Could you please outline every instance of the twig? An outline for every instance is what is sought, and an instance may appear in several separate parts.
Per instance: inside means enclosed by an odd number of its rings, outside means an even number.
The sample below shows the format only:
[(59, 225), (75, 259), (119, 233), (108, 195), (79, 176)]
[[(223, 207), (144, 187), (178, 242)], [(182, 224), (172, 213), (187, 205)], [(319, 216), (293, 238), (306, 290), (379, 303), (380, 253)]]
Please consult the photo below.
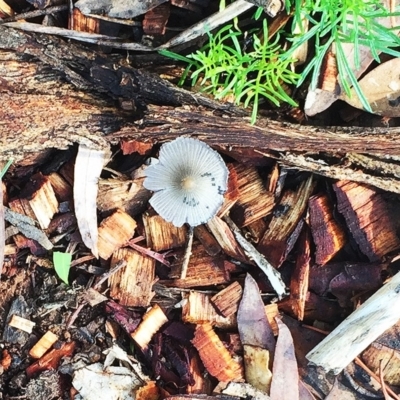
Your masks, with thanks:
[(381, 387), (385, 400), (389, 400), (390, 398), (388, 393), (386, 384), (384, 381), (383, 362), (383, 360), (380, 360), (379, 365), (379, 379)]
[(266, 275), (272, 286), (280, 299), (287, 295), (286, 286), (282, 279), (280, 274), (266, 259), (261, 253), (256, 250), (256, 248), (243, 237), (239, 229), (229, 217), (225, 216), (223, 218), (228, 225), (232, 231), (237, 241), (244, 251), (248, 257), (254, 261), (257, 265)]
[[(360, 367), (366, 372), (373, 378), (377, 381), (378, 384), (381, 384), (379, 383), (380, 381), (379, 376), (378, 376), (358, 357), (357, 356), (354, 360), (355, 364), (356, 364)], [(387, 392), (396, 400), (400, 400), (400, 398), (390, 387), (386, 387)]]
[(45, 15), (56, 13), (67, 10), (68, 9), (68, 5), (57, 5), (59, 6), (54, 6), (39, 10), (36, 10), (18, 14), (11, 17), (9, 17), (0, 21), (0, 25), (4, 23), (18, 21), (18, 20), (29, 19)]
[(186, 249), (183, 261), (180, 279), (185, 279), (186, 277), (189, 263), (192, 252), (193, 239), (194, 233), (194, 228), (191, 226), (189, 226), (188, 236), (188, 240)]
[[(102, 283), (106, 281), (110, 276), (114, 274), (120, 269), (126, 266), (126, 261), (122, 260), (116, 264), (116, 266), (106, 273), (104, 273), (100, 279), (93, 287), (93, 289), (98, 290)], [(70, 317), (66, 325), (66, 329), (69, 329), (72, 325), (83, 308), (87, 303), (87, 299), (83, 299), (83, 301), (81, 302), (73, 313)]]

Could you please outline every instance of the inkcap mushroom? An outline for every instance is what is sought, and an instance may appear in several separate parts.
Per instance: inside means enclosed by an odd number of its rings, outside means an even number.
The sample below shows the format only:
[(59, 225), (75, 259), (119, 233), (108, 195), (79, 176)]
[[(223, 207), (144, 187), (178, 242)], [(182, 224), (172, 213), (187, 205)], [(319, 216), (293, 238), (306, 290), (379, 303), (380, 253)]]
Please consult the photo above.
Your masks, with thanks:
[(150, 203), (157, 213), (167, 221), (178, 227), (186, 223), (192, 227), (205, 223), (216, 215), (223, 202), (223, 195), (227, 188), (228, 170), (221, 156), (207, 144), (199, 140), (187, 137), (180, 137), (172, 141), (162, 145), (159, 154), (158, 163), (148, 166), (145, 171), (144, 187), (155, 192), (151, 198)]

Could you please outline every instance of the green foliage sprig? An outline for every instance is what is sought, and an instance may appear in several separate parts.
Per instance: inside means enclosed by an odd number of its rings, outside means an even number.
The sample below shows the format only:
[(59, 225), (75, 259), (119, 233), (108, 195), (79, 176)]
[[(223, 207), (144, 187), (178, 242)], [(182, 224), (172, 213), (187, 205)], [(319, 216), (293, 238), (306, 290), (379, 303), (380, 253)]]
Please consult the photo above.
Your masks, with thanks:
[(301, 78), (298, 82), (299, 87), (311, 72), (311, 89), (316, 89), (320, 71), (324, 58), (331, 45), (335, 46), (337, 63), (340, 82), (342, 87), (349, 96), (351, 87), (353, 87), (363, 106), (367, 111), (371, 111), (370, 105), (362, 92), (358, 83), (357, 78), (344, 50), (344, 43), (354, 44), (354, 58), (352, 63), (357, 71), (360, 67), (360, 46), (363, 45), (369, 48), (375, 60), (380, 63), (379, 52), (400, 57), (400, 53), (395, 48), (400, 46), (399, 37), (393, 32), (400, 27), (385, 27), (381, 18), (389, 19), (400, 15), (398, 11), (391, 11), (384, 7), (381, 0), (286, 0), (286, 7), (289, 12), (293, 8), (294, 16), (292, 26), (292, 33), (295, 27), (303, 26), (303, 20), (309, 20), (308, 30), (296, 35), (292, 34), (289, 40), (292, 44), (285, 54), (290, 58), (295, 50), (307, 41), (314, 40), (314, 56), (301, 74)]
[(268, 41), (268, 29), (266, 20), (263, 20), (263, 41), (255, 33), (253, 36), (252, 51), (245, 52), (238, 39), (244, 34), (229, 25), (225, 26), (214, 35), (208, 34), (209, 42), (201, 49), (186, 57), (166, 50), (159, 51), (163, 55), (189, 63), (180, 82), (181, 84), (191, 71), (191, 85), (198, 83), (203, 86), (204, 91), (213, 95), (219, 100), (233, 95), (235, 104), (242, 104), (247, 108), (251, 103), (252, 107), (251, 123), (255, 123), (257, 117), (259, 101), (264, 97), (277, 106), (283, 101), (295, 106), (294, 100), (290, 98), (283, 88), (283, 84), (296, 84), (300, 76), (291, 70), (291, 65), (294, 60), (289, 57), (283, 57), (284, 52), (279, 43), (279, 35), (276, 35), (273, 41)]
[[(311, 75), (311, 90), (316, 88), (324, 57), (334, 44), (340, 82), (348, 97), (352, 86), (366, 111), (371, 111), (370, 106), (359, 85), (353, 67), (357, 70), (360, 66), (360, 46), (364, 45), (371, 49), (372, 56), (379, 62), (379, 51), (400, 58), (400, 52), (395, 48), (400, 46), (399, 38), (395, 32), (400, 27), (387, 27), (382, 24), (382, 17), (388, 19), (400, 15), (399, 10), (391, 11), (384, 7), (380, 0), (285, 0), (286, 9), (289, 14), (293, 11), (293, 18), (290, 32), (285, 33), (286, 38), (291, 44), (285, 51), (280, 44), (280, 31), (272, 41), (268, 41), (268, 30), (266, 20), (263, 20), (263, 41), (254, 33), (252, 50), (248, 52), (244, 51), (240, 43), (243, 34), (231, 25), (221, 28), (215, 35), (208, 33), (209, 41), (204, 47), (187, 57), (165, 50), (159, 52), (164, 55), (188, 63), (180, 83), (182, 84), (190, 74), (192, 85), (200, 83), (205, 91), (220, 99), (233, 94), (236, 104), (242, 103), (245, 107), (253, 105), (251, 120), (253, 124), (256, 120), (259, 101), (264, 97), (277, 106), (283, 101), (293, 105), (297, 105), (287, 94), (281, 86), (285, 84), (301, 85)], [(295, 51), (306, 42), (314, 43), (314, 55), (299, 75), (291, 70)], [(345, 52), (344, 43), (354, 44), (354, 61), (350, 63)], [(295, 33), (299, 27), (303, 27), (306, 19), (309, 23), (308, 29)], [(255, 20), (261, 16), (263, 9), (259, 8), (255, 14)]]

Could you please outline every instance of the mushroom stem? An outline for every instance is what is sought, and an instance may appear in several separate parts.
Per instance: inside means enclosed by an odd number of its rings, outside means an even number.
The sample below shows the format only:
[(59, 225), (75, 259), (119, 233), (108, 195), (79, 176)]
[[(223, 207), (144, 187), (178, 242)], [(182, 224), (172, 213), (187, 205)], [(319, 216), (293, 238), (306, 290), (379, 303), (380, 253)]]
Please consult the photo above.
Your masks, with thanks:
[(181, 273), (180, 279), (185, 279), (186, 277), (189, 263), (192, 252), (193, 239), (194, 233), (194, 228), (191, 226), (189, 226), (188, 236), (188, 240), (184, 256)]

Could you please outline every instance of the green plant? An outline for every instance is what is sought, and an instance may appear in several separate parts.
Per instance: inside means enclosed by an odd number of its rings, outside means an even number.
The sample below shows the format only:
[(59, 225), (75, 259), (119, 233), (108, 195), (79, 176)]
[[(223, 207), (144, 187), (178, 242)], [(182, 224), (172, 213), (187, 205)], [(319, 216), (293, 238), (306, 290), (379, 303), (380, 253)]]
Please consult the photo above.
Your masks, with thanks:
[(0, 180), (2, 179), (8, 170), (11, 165), (13, 161), (13, 159), (9, 159), (5, 165), (0, 172)]
[(69, 284), (68, 280), (69, 272), (71, 264), (72, 257), (71, 253), (54, 252), (53, 255), (53, 262), (55, 270), (59, 278), (68, 285)]
[[(243, 33), (229, 25), (222, 28), (214, 35), (208, 32), (209, 41), (204, 47), (187, 57), (165, 50), (159, 52), (164, 55), (188, 63), (180, 83), (181, 85), (190, 74), (192, 86), (197, 82), (203, 86), (203, 90), (214, 95), (218, 100), (232, 94), (236, 105), (241, 103), (246, 107), (252, 104), (252, 124), (256, 120), (259, 102), (263, 97), (277, 105), (282, 101), (296, 105), (281, 86), (288, 83), (299, 86), (311, 75), (311, 90), (316, 88), (324, 57), (334, 44), (339, 76), (341, 85), (349, 97), (352, 86), (366, 111), (371, 111), (370, 105), (361, 90), (354, 71), (345, 52), (344, 43), (354, 44), (354, 66), (356, 70), (360, 67), (360, 46), (364, 45), (371, 49), (374, 59), (379, 62), (379, 51), (400, 58), (400, 53), (395, 48), (400, 46), (399, 38), (394, 31), (400, 27), (387, 27), (382, 24), (382, 18), (389, 19), (400, 15), (400, 11), (390, 11), (381, 4), (381, 0), (285, 0), (286, 10), (294, 15), (290, 31), (284, 35), (291, 46), (284, 50), (280, 44), (280, 30), (272, 41), (268, 40), (267, 20), (263, 19), (263, 40), (253, 33), (253, 50), (246, 53), (239, 44)], [(306, 42), (314, 43), (314, 55), (299, 75), (291, 70), (295, 51)], [(299, 27), (303, 27), (306, 19), (310, 25), (298, 34), (294, 34)], [(260, 18), (263, 9), (259, 8), (255, 14), (255, 19)]]
[(294, 15), (292, 26), (292, 33), (296, 26), (303, 26), (303, 20), (309, 20), (309, 30), (290, 36), (291, 46), (286, 53), (287, 58), (291, 58), (294, 51), (304, 43), (313, 39), (315, 43), (314, 50), (314, 56), (301, 74), (301, 79), (297, 82), (300, 86), (311, 72), (311, 88), (316, 89), (322, 63), (325, 55), (333, 44), (336, 49), (336, 57), (340, 82), (347, 95), (350, 95), (350, 88), (353, 86), (365, 109), (371, 111), (369, 104), (361, 90), (354, 72), (345, 53), (343, 44), (350, 43), (354, 45), (354, 65), (357, 70), (360, 66), (360, 45), (369, 47), (375, 60), (379, 62), (379, 51), (400, 58), (400, 52), (393, 48), (400, 46), (399, 38), (394, 31), (400, 27), (387, 27), (383, 25), (381, 18), (385, 18), (387, 22), (393, 17), (400, 16), (400, 12), (387, 10), (380, 0), (286, 0), (287, 11), (293, 9)]
[[(201, 49), (187, 57), (165, 50), (159, 51), (163, 55), (189, 63), (179, 83), (183, 83), (191, 70), (191, 85), (198, 83), (203, 86), (203, 90), (214, 95), (218, 100), (233, 95), (235, 104), (241, 103), (246, 107), (253, 105), (251, 120), (254, 124), (256, 120), (258, 111), (258, 105), (261, 98), (265, 98), (277, 105), (282, 101), (295, 106), (296, 104), (283, 89), (282, 84), (295, 84), (300, 76), (292, 71), (290, 67), (293, 61), (290, 57), (282, 57), (285, 53), (279, 43), (279, 35), (276, 35), (273, 41), (262, 40), (254, 33), (253, 38), (253, 49), (248, 52), (244, 51), (239, 41), (243, 34), (239, 31), (234, 29), (232, 25), (228, 25), (219, 30), (215, 35), (209, 34), (209, 42)], [(268, 29), (266, 20), (263, 20), (263, 37), (268, 39)]]

